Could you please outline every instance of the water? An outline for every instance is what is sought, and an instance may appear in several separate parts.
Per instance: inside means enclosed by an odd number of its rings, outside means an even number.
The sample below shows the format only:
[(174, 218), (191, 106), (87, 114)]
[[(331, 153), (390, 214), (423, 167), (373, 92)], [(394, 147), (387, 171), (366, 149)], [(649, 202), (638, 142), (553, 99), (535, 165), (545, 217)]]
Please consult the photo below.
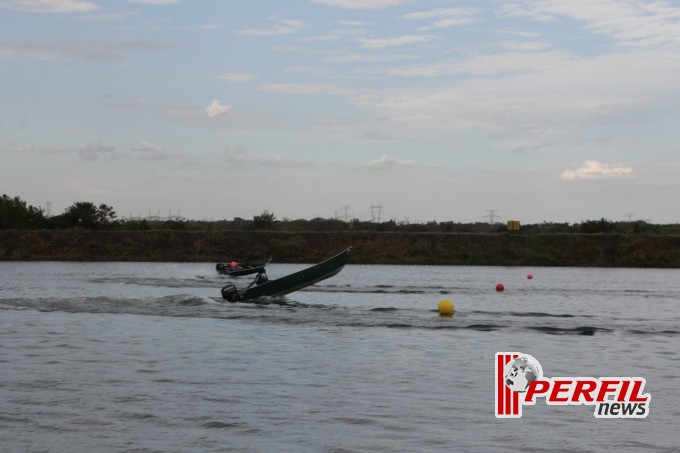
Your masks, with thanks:
[[(255, 304), (222, 302), (218, 288), (228, 283), (248, 284), (248, 277), (233, 281), (214, 272), (214, 263), (0, 263), (0, 452), (30, 452), (343, 451), (606, 451), (678, 451), (677, 424), (679, 418), (680, 270), (391, 266), (348, 265), (339, 275), (282, 299)], [(494, 354), (499, 351), (520, 351), (538, 358), (546, 376), (643, 376), (652, 399), (647, 419), (594, 419), (592, 406), (556, 407), (540, 403), (524, 408), (522, 419), (504, 420), (494, 418)], [(439, 317), (436, 308), (441, 298), (453, 299), (456, 310), (454, 317)], [(270, 279), (301, 269), (303, 265), (269, 264)], [(505, 283), (506, 292), (495, 292), (497, 282)]]

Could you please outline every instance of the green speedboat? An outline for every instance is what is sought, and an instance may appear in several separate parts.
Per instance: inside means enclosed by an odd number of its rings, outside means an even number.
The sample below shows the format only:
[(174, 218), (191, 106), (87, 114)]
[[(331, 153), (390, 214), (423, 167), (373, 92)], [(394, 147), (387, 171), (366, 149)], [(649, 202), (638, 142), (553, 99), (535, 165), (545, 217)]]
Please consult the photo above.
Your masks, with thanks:
[(240, 290), (234, 285), (227, 285), (220, 290), (223, 298), (230, 302), (246, 301), (267, 296), (272, 297), (281, 296), (306, 287), (333, 276), (340, 272), (349, 259), (352, 247), (350, 247), (337, 255), (316, 265), (274, 280), (267, 280), (266, 275), (263, 270), (249, 287)]
[(267, 264), (271, 261), (271, 257), (267, 260), (265, 260), (246, 262), (238, 262), (234, 261), (230, 262), (222, 262), (216, 264), (216, 269), (219, 273), (235, 277), (248, 275), (262, 272)]

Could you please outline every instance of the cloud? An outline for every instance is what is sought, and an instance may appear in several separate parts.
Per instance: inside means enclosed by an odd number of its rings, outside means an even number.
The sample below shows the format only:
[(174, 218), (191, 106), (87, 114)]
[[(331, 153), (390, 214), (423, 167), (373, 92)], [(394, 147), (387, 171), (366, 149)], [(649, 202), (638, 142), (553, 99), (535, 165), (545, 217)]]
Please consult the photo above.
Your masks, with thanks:
[(383, 48), (397, 46), (401, 46), (416, 43), (427, 42), (437, 38), (433, 36), (417, 35), (402, 35), (402, 36), (387, 38), (362, 38), (358, 40), (363, 48)]
[(385, 155), (384, 155), (377, 159), (366, 163), (363, 165), (368, 167), (389, 168), (394, 168), (400, 166), (411, 166), (416, 165), (416, 162), (412, 160), (401, 160), (397, 158)]
[(282, 83), (280, 84), (266, 84), (259, 87), (263, 90), (269, 92), (291, 94), (319, 94), (342, 95), (348, 95), (354, 92), (353, 91), (333, 84), (313, 83), (287, 84)]
[(129, 99), (117, 100), (111, 101), (107, 103), (107, 107), (118, 109), (131, 109), (136, 108), (146, 103), (146, 98), (139, 98), (137, 99)]
[(645, 46), (676, 45), (680, 44), (680, 6), (670, 5), (668, 1), (644, 2), (629, 0), (602, 0), (559, 2), (549, 2), (541, 0), (521, 0), (523, 1), (505, 3), (499, 10), (500, 14), (510, 16), (521, 16), (543, 21), (553, 21), (559, 16), (564, 16), (584, 22), (587, 28), (599, 34), (608, 36), (625, 46)]
[(384, 69), (389, 75), (434, 77), (448, 75), (458, 76), (454, 82), (431, 88), (395, 89), (387, 88), (358, 91), (349, 96), (348, 101), (378, 117), (387, 119), (384, 126), (402, 130), (407, 123), (415, 135), (425, 128), (446, 127), (453, 131), (472, 131), (483, 134), (502, 149), (519, 150), (538, 150), (565, 144), (576, 145), (607, 138), (614, 124), (639, 127), (677, 111), (677, 76), (680, 71), (680, 59), (670, 58), (667, 52), (639, 51), (579, 58), (571, 53), (552, 51), (548, 52), (507, 52), (439, 62), (424, 66), (416, 65)]
[(274, 26), (268, 29), (245, 29), (237, 31), (238, 34), (249, 36), (277, 36), (293, 34), (297, 33), (308, 26), (307, 24), (301, 21), (293, 19), (274, 19), (278, 21)]
[(500, 44), (503, 48), (514, 51), (530, 52), (537, 51), (542, 51), (552, 46), (549, 44), (544, 42), (534, 41), (505, 41)]
[(108, 160), (116, 159), (123, 156), (115, 150), (115, 146), (110, 146), (104, 145), (100, 142), (92, 142), (83, 147), (64, 147), (46, 146), (38, 147), (31, 145), (15, 145), (11, 147), (12, 151), (18, 153), (31, 153), (52, 155), (61, 154), (75, 154), (85, 161), (93, 161), (101, 159)]
[(99, 9), (99, 6), (91, 2), (78, 0), (32, 0), (28, 1), (22, 0), (0, 0), (0, 9), (5, 9), (25, 12), (40, 13), (79, 13), (90, 12)]
[(151, 143), (147, 141), (140, 141), (132, 145), (132, 150), (136, 152), (137, 158), (141, 160), (151, 160), (155, 161), (168, 159), (171, 158), (180, 158), (187, 157), (180, 153), (172, 153), (170, 152), (162, 146)]
[(92, 161), (100, 159), (110, 160), (115, 159), (121, 156), (116, 150), (114, 146), (106, 146), (99, 142), (94, 142), (87, 145), (83, 148), (77, 149), (77, 153), (83, 160), (88, 161)]
[(111, 12), (112, 13), (100, 14), (90, 14), (79, 16), (79, 20), (86, 21), (119, 21), (135, 15), (135, 13), (131, 13)]
[(313, 0), (313, 2), (326, 6), (348, 9), (383, 9), (404, 4), (405, 0)]
[(126, 50), (158, 50), (174, 48), (174, 45), (156, 41), (125, 39), (115, 42), (105, 42), (97, 40), (87, 40), (81, 41), (56, 39), (48, 42), (34, 42), (0, 46), (0, 57), (20, 57), (41, 60), (55, 60), (60, 59), (107, 63), (119, 63), (126, 60)]
[(227, 161), (234, 164), (243, 165), (252, 165), (278, 167), (297, 167), (311, 165), (308, 163), (281, 156), (264, 154), (240, 149), (229, 149), (224, 152)]
[(624, 178), (632, 175), (633, 171), (632, 167), (621, 164), (603, 164), (598, 161), (586, 161), (582, 166), (575, 170), (568, 169), (561, 173), (561, 179), (565, 180), (588, 179), (590, 180), (597, 179)]
[(326, 57), (325, 61), (336, 63), (381, 63), (414, 59), (418, 57), (414, 55), (400, 54), (383, 55), (366, 53), (362, 54), (358, 53), (339, 53)]
[(440, 166), (439, 165), (427, 164), (420, 164), (413, 160), (403, 160), (395, 157), (384, 155), (379, 158), (356, 166), (367, 168), (388, 169), (407, 167), (435, 168)]
[(212, 118), (220, 116), (225, 114), (233, 107), (230, 105), (224, 105), (218, 100), (213, 100), (211, 104), (205, 109), (207, 116)]
[(434, 10), (410, 13), (401, 17), (407, 20), (433, 20), (429, 26), (421, 28), (421, 30), (436, 29), (445, 28), (473, 23), (478, 21), (477, 15), (483, 10), (478, 8), (464, 7), (456, 7), (458, 8), (438, 9)]
[(240, 83), (247, 82), (254, 80), (257, 76), (252, 74), (246, 73), (223, 73), (216, 77), (219, 80), (223, 80), (227, 81)]

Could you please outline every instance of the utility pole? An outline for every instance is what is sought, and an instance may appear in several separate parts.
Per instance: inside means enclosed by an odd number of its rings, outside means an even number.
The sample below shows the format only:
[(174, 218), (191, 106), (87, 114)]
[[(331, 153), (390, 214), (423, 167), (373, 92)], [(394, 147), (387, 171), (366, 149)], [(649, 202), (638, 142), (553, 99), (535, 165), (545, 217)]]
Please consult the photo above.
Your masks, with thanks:
[(47, 218), (51, 217), (51, 212), (52, 202), (50, 201), (46, 201), (48, 202), (45, 202), (46, 207), (45, 211), (45, 215)]

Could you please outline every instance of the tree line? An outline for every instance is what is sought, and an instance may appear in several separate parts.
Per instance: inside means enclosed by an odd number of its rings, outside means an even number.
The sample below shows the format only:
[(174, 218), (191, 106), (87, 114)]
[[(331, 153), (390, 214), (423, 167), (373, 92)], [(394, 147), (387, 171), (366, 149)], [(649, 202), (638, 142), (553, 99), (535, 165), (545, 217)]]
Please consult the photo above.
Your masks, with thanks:
[[(119, 219), (113, 207), (107, 205), (81, 201), (73, 203), (62, 214), (48, 217), (42, 208), (32, 206), (17, 196), (11, 197), (3, 194), (0, 200), (0, 229), (64, 229), (79, 228), (93, 230), (170, 230), (203, 231), (274, 230), (296, 232), (367, 231), (388, 232), (475, 233), (501, 233), (508, 232), (506, 225), (501, 223), (491, 224), (484, 222), (464, 223), (451, 221), (418, 223), (400, 222), (393, 220), (375, 222), (352, 219), (348, 221), (332, 218), (294, 219), (277, 219), (273, 212), (265, 211), (251, 219), (238, 218), (213, 221), (201, 220), (183, 220)], [(602, 218), (598, 220), (586, 220), (579, 223), (561, 223), (545, 222), (538, 224), (522, 225), (520, 230), (512, 233), (517, 234), (566, 234), (570, 233), (593, 234), (601, 233), (620, 234), (680, 234), (680, 224), (657, 225), (642, 221), (617, 222)]]
[(0, 199), (0, 229), (65, 229), (77, 227), (88, 229), (105, 229), (116, 225), (116, 214), (113, 208), (104, 204), (96, 205), (90, 202), (76, 202), (59, 215), (47, 218), (43, 209), (29, 205), (17, 196), (11, 198), (4, 193)]

